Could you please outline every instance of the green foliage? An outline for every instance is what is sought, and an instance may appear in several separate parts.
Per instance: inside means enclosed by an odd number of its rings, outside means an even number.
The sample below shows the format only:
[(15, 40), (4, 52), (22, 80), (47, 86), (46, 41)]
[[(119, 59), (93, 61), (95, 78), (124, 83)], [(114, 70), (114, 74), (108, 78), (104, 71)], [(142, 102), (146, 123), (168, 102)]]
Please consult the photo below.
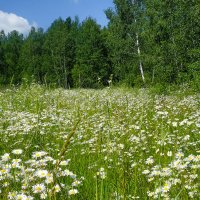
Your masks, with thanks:
[(122, 84), (131, 87), (142, 87), (155, 86), (155, 88), (161, 88), (173, 84), (180, 85), (187, 83), (196, 90), (199, 90), (200, 68), (200, 43), (199, 41), (200, 29), (199, 23), (200, 19), (200, 4), (198, 1), (180, 0), (176, 1), (156, 0), (113, 0), (114, 8), (107, 9), (105, 13), (109, 21), (107, 27), (101, 28), (94, 19), (88, 18), (80, 23), (78, 17), (74, 19), (68, 18), (64, 20), (60, 18), (56, 19), (45, 33), (42, 29), (32, 28), (29, 34), (25, 37), (14, 30), (6, 36), (3, 31), (0, 34), (0, 84), (20, 84), (25, 78), (29, 83), (33, 82), (67, 88), (75, 87), (96, 88), (110, 85), (109, 80), (110, 75), (112, 74), (112, 84), (117, 85)]
[(45, 81), (48, 83), (55, 83), (59, 86), (61, 86), (67, 88), (72, 86), (73, 82), (72, 83), (71, 71), (73, 66), (75, 62), (75, 47), (76, 36), (79, 23), (77, 18), (75, 21), (72, 21), (71, 18), (67, 18), (66, 21), (65, 21), (60, 18), (59, 18), (52, 23), (51, 27), (47, 30), (44, 46), (44, 51), (45, 51), (43, 59), (43, 66), (45, 73)]
[(96, 21), (90, 18), (88, 18), (81, 24), (77, 38), (76, 49), (76, 63), (73, 69), (72, 73), (74, 84), (77, 87), (96, 87), (98, 82), (98, 78), (104, 80), (109, 77), (108, 76), (108, 65), (106, 62), (105, 52), (106, 52), (101, 33), (100, 27), (96, 22)]
[(34, 80), (40, 83), (42, 83), (43, 76), (44, 74), (43, 70), (41, 66), (43, 55), (43, 49), (42, 49), (44, 41), (44, 34), (42, 29), (40, 29), (36, 30), (33, 26), (32, 28), (22, 47), (20, 54), (19, 61), (19, 65), (22, 70), (21, 78), (25, 78), (29, 80), (29, 82), (33, 82)]
[(4, 45), (5, 47), (5, 41), (6, 39), (4, 31), (1, 31), (0, 34), (0, 84), (3, 83), (4, 83), (6, 74), (4, 73), (6, 73), (5, 64), (5, 50)]
[(7, 35), (4, 48), (5, 52), (4, 56), (5, 60), (5, 68), (4, 72), (5, 78), (5, 83), (9, 84), (11, 83), (15, 83), (15, 84), (19, 83), (20, 77), (21, 79), (20, 75), (22, 70), (18, 64), (20, 53), (23, 42), (23, 35), (19, 34), (17, 31), (13, 31)]

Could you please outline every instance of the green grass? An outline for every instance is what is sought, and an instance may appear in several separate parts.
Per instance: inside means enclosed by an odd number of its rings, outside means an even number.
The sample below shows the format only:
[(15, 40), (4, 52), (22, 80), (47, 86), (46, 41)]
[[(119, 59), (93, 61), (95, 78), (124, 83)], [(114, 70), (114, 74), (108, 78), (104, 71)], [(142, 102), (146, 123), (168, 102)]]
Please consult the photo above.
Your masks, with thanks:
[[(154, 95), (146, 89), (137, 90), (114, 88), (106, 88), (102, 90), (90, 90), (78, 89), (74, 90), (50, 89), (38, 85), (34, 84), (28, 87), (11, 88), (0, 91), (0, 199), (42, 199), (61, 200), (67, 199), (90, 200), (147, 199), (200, 199), (200, 111), (199, 102), (200, 96), (197, 92), (192, 94), (180, 90), (168, 95)], [(16, 154), (15, 149), (22, 149), (22, 154)], [(39, 183), (41, 188), (35, 189)]]

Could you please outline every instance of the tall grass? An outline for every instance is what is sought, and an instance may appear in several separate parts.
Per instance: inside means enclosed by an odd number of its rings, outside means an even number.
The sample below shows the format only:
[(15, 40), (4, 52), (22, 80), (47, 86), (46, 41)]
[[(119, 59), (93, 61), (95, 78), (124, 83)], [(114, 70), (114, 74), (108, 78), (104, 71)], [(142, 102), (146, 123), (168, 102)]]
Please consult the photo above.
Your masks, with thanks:
[(200, 123), (199, 94), (187, 94), (182, 91), (177, 91), (170, 95), (151, 95), (147, 89), (138, 90), (109, 88), (101, 90), (88, 90), (80, 89), (74, 90), (50, 89), (34, 84), (30, 86), (5, 89), (0, 92), (0, 199), (45, 199), (60, 200), (68, 199), (91, 200), (144, 199), (200, 199)]

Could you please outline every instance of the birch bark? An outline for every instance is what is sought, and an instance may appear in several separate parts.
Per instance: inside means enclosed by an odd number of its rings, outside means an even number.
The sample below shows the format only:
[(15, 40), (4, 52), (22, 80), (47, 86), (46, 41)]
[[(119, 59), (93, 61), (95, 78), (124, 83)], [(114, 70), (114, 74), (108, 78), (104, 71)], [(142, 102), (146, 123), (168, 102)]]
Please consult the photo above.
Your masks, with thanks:
[[(139, 36), (137, 30), (136, 32), (136, 41), (137, 51), (139, 59), (139, 67), (141, 75), (143, 82), (144, 84), (145, 82), (145, 80), (143, 67), (141, 58), (141, 54), (139, 40)], [(135, 4), (135, 0), (132, 0), (132, 4), (134, 5)], [(135, 16), (135, 24), (137, 24), (137, 20)]]

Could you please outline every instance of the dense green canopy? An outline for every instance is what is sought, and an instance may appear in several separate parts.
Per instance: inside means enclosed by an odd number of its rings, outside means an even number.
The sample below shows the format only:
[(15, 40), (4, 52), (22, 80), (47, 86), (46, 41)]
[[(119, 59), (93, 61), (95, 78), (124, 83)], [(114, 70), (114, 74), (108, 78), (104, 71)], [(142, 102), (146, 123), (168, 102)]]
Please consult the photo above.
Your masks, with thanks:
[(124, 84), (130, 86), (145, 86), (159, 84), (163, 85), (174, 84), (191, 83), (199, 88), (200, 78), (200, 1), (182, 0), (173, 1), (159, 0), (114, 0), (115, 9), (106, 9), (105, 14), (109, 20), (108, 27), (101, 28), (94, 19), (88, 18), (80, 23), (78, 17), (72, 20), (69, 16), (66, 20), (59, 18), (54, 21), (47, 31), (40, 29), (32, 28), (28, 36), (24, 36), (16, 31), (11, 32), (6, 36), (2, 30), (0, 33), (0, 84), (20, 84), (25, 80), (29, 82), (35, 81), (44, 84), (50, 84), (65, 88), (78, 87), (86, 87), (95, 88), (108, 85), (111, 80), (115, 84)]

